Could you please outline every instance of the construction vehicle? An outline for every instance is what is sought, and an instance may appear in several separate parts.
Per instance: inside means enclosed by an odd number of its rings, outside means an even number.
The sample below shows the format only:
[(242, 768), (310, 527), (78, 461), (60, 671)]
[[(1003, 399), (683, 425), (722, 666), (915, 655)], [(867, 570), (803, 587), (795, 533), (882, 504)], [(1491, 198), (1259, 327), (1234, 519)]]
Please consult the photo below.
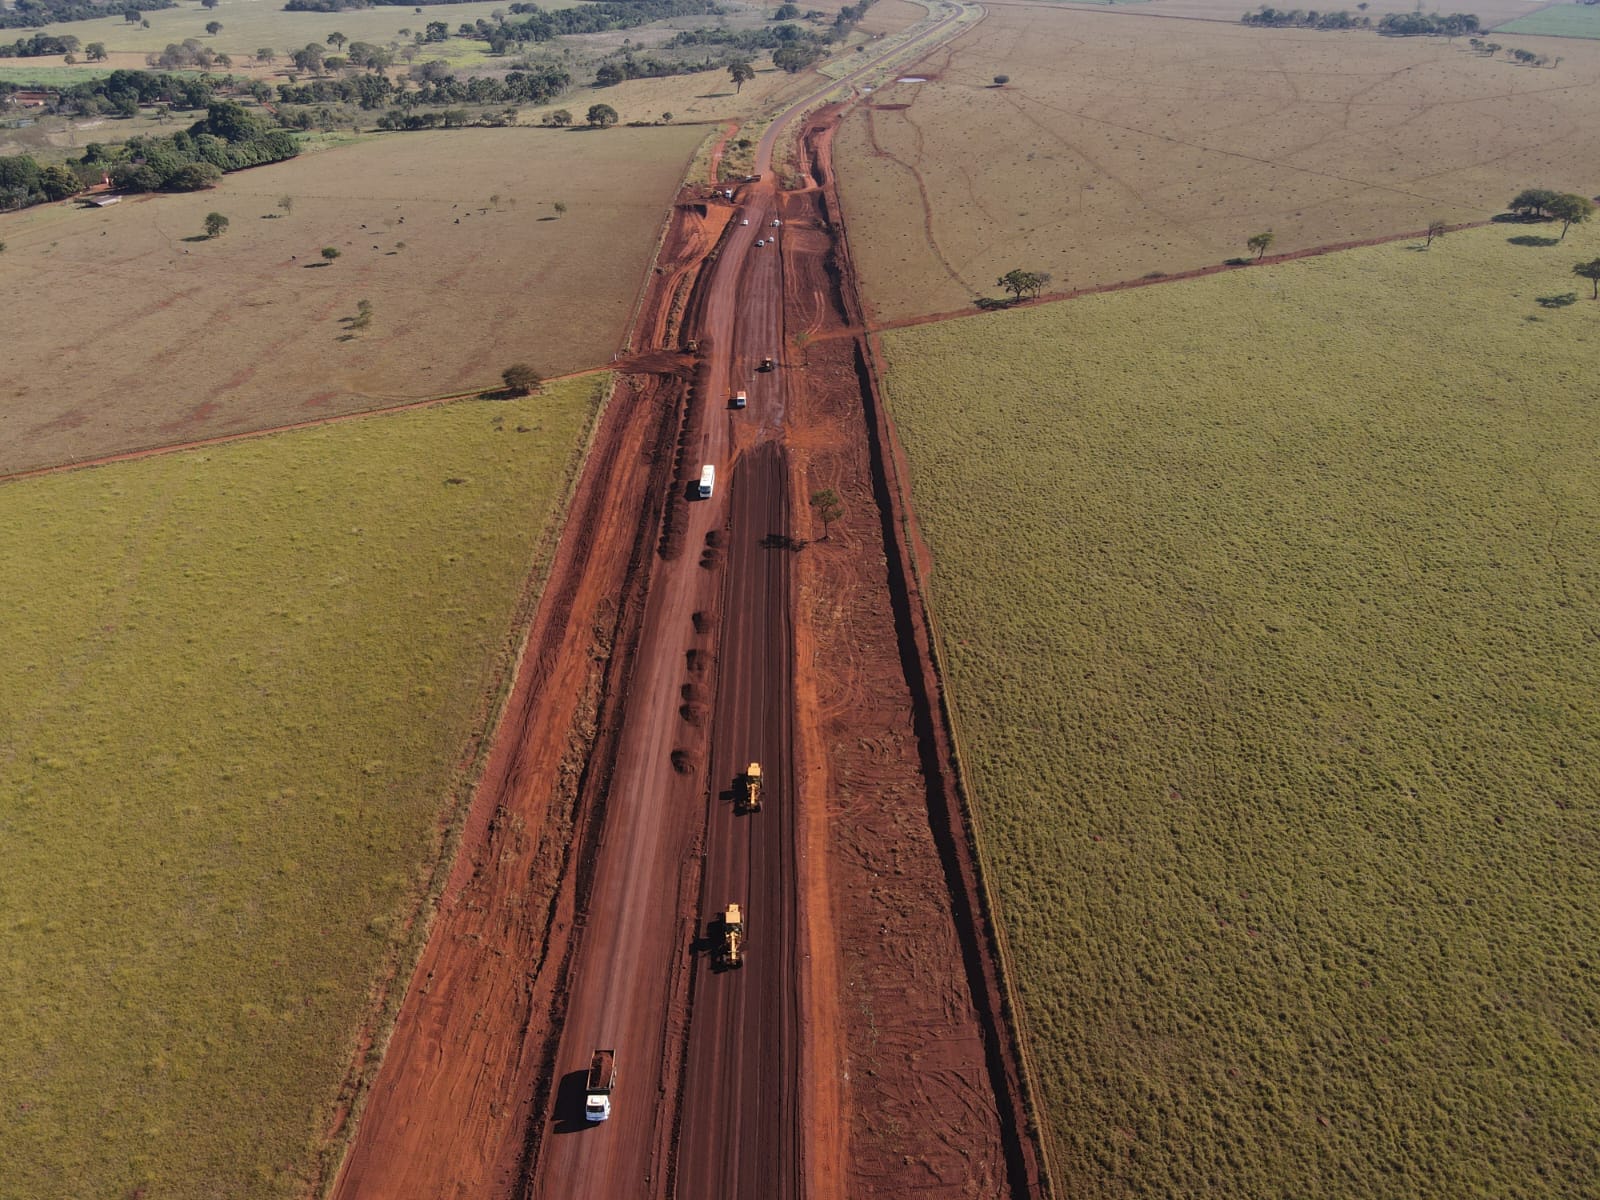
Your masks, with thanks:
[(721, 928), (721, 944), (719, 952), (719, 962), (725, 968), (737, 969), (743, 966), (743, 954), (744, 928), (740, 906), (735, 903), (729, 903), (722, 917)]
[(738, 390), (733, 398), (732, 406), (737, 409), (743, 409), (747, 407), (748, 399), (746, 390)]
[(762, 794), (762, 771), (759, 762), (751, 762), (742, 778), (742, 790), (741, 807), (743, 811), (752, 812), (760, 811)]
[(775, 369), (775, 365), (774, 360), (770, 355), (762, 359), (760, 370), (769, 372)]
[(606, 1121), (611, 1116), (611, 1096), (616, 1080), (614, 1049), (598, 1049), (594, 1051), (586, 1083), (585, 1100), (585, 1117), (590, 1122)]

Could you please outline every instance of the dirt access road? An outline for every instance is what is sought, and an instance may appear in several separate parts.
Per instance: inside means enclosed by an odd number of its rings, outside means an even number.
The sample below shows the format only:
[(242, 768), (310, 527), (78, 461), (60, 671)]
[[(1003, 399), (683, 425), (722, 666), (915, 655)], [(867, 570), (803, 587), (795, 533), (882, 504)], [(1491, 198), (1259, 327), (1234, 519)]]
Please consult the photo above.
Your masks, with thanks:
[[(930, 1195), (926, 1171), (955, 1182), (949, 1194), (993, 1194), (1004, 1175), (1000, 1107), (987, 1089), (986, 1045), (947, 904), (909, 920), (886, 969), (871, 1031), (896, 1038), (894, 1075), (913, 1079), (897, 1095), (913, 1103), (957, 1101), (925, 1126), (899, 1117), (869, 1144), (847, 1136), (837, 1094), (849, 1071), (832, 950), (808, 968), (839, 899), (815, 853), (809, 883), (800, 843), (816, 851), (824, 810), (797, 817), (793, 603), (796, 556), (767, 537), (787, 533), (806, 494), (789, 466), (787, 413), (804, 370), (785, 347), (787, 228), (770, 224), (786, 197), (771, 180), (771, 150), (787, 121), (775, 122), (757, 150), (762, 182), (742, 188), (735, 206), (684, 197), (639, 323), (637, 372), (608, 412), (466, 831), (460, 858), (335, 1189), (339, 1197), (488, 1196)], [(909, 895), (936, 897), (945, 885), (912, 753), (896, 760), (911, 806), (870, 835), (922, 847)], [(714, 974), (704, 951), (708, 917), (732, 899), (748, 906), (748, 966)], [(595, 1126), (582, 1120), (582, 1075), (595, 1047), (616, 1049), (618, 1080), (613, 1119)], [(881, 664), (893, 675), (901, 653), (875, 576), (856, 574), (857, 603), (876, 612)], [(769, 780), (763, 813), (737, 816), (728, 801), (734, 773), (759, 757)], [(826, 287), (829, 219), (806, 204), (807, 287)], [(884, 736), (916, 746), (903, 679)], [(851, 911), (878, 922), (885, 888), (868, 886)], [(719, 468), (714, 498), (689, 499), (705, 462)], [(933, 1009), (888, 1000), (932, 981)], [(669, 352), (680, 338), (699, 342), (693, 364)], [(732, 413), (726, 399), (743, 385), (751, 407)], [(843, 1161), (861, 1149), (872, 1159), (865, 1173)], [(357, 1062), (350, 1092), (358, 1103), (366, 1068)], [(917, 1076), (922, 1059), (935, 1066), (931, 1091)], [(862, 438), (854, 436), (860, 476), (868, 474)], [(754, 369), (768, 353), (780, 361), (773, 373)], [(957, 12), (922, 33), (937, 39)], [(791, 113), (840, 85), (828, 82)], [(851, 1114), (855, 1131), (875, 1114)]]

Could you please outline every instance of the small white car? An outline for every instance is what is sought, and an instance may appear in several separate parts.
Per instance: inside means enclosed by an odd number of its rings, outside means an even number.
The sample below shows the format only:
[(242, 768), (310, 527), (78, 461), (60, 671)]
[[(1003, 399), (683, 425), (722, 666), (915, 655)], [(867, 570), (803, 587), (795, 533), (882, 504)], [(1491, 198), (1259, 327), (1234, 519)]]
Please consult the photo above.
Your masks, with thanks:
[(766, 239), (758, 239), (755, 243), (757, 247), (764, 247), (766, 243)]
[(743, 218), (745, 219), (741, 219), (740, 224), (743, 226), (747, 226), (751, 223), (748, 218)]
[(780, 227), (782, 223), (780, 219), (774, 218), (771, 223), (773, 227)]

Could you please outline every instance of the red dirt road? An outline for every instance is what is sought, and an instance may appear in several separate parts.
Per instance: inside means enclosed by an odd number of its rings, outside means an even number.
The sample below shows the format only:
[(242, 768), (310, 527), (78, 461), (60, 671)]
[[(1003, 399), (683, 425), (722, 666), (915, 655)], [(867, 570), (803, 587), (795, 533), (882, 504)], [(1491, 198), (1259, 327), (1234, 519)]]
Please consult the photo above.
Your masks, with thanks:
[[(687, 198), (677, 207), (635, 335), (637, 374), (607, 412), (465, 831), (458, 863), (335, 1187), (338, 1197), (724, 1197), (1025, 1195), (1039, 1186), (984, 924), (908, 578), (859, 344), (826, 335), (860, 323), (847, 256), (831, 241), (831, 192), (778, 193), (769, 161), (780, 120), (757, 149), (763, 183), (743, 188), (734, 207)], [(707, 926), (730, 900), (746, 907), (747, 964), (739, 971), (712, 971)], [(618, 1079), (609, 1122), (583, 1120), (583, 1077), (593, 1049), (615, 1048)], [(814, 539), (805, 498), (819, 486), (838, 486), (849, 510), (827, 543), (790, 548), (791, 525)], [(767, 781), (763, 812), (736, 815), (730, 800), (735, 774), (759, 759)], [(718, 468), (714, 498), (689, 498), (706, 462)], [(698, 343), (692, 387), (676, 345)], [(737, 387), (749, 391), (748, 410), (726, 407)]]

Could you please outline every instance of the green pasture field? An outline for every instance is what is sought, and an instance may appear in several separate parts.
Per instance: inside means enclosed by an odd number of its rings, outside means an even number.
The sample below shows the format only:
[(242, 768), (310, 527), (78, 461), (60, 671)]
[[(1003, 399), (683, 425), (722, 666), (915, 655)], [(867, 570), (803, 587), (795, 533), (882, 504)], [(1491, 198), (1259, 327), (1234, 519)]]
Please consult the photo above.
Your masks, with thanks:
[(0, 1015), (0, 1191), (10, 1200), (299, 1196), (382, 962), (407, 945), (401, 922), (428, 886), (441, 847), (439, 827), (457, 801), (462, 755), (510, 651), (508, 635), (522, 582), (555, 519), (608, 375), (558, 382), (528, 400), (459, 403), (0, 485), (0, 629), (8, 651), (0, 682)]
[(1594, 379), (1600, 308), (1570, 265), (1600, 255), (1600, 231), (1576, 228), (1559, 247), (1516, 245), (1517, 227), (1491, 226), (1434, 243), (1395, 244), (885, 334), (889, 397), (911, 460), (916, 507), (933, 552), (932, 598), (990, 885), (997, 899), (1063, 1196), (1268, 1198), (1574, 1197), (1600, 1190), (1600, 499), (1600, 433)]
[[(68, 87), (106, 77), (112, 72), (110, 68), (83, 69), (57, 65), (48, 65), (52, 60), (40, 60), (40, 66), (0, 66), (0, 83), (49, 87)], [(8, 114), (8, 119), (15, 119), (16, 114)]]
[[(186, 2), (178, 7), (144, 13), (150, 29), (126, 22), (120, 14), (100, 20), (61, 23), (44, 27), (43, 33), (76, 36), (82, 43), (101, 42), (112, 52), (160, 53), (168, 44), (194, 37), (216, 51), (228, 53), (239, 65), (258, 48), (272, 47), (282, 58), (312, 42), (322, 43), (329, 34), (341, 31), (347, 38), (382, 45), (398, 39), (401, 27), (420, 33), (430, 21), (444, 21), (452, 32), (461, 24), (489, 18), (496, 9), (509, 14), (509, 5), (488, 0), (454, 5), (422, 5), (420, 13), (412, 6), (383, 6), (337, 13), (285, 12), (280, 0), (219, 0), (214, 10)], [(568, 7), (577, 0), (557, 0), (540, 6), (548, 9)], [(223, 30), (213, 37), (204, 29), (212, 20), (222, 24)], [(433, 47), (424, 45), (418, 61), (425, 61)]]
[(1549, 6), (1497, 26), (1493, 32), (1500, 34), (1540, 35), (1592, 39), (1600, 38), (1600, 7), (1575, 3), (1564, 3)]

